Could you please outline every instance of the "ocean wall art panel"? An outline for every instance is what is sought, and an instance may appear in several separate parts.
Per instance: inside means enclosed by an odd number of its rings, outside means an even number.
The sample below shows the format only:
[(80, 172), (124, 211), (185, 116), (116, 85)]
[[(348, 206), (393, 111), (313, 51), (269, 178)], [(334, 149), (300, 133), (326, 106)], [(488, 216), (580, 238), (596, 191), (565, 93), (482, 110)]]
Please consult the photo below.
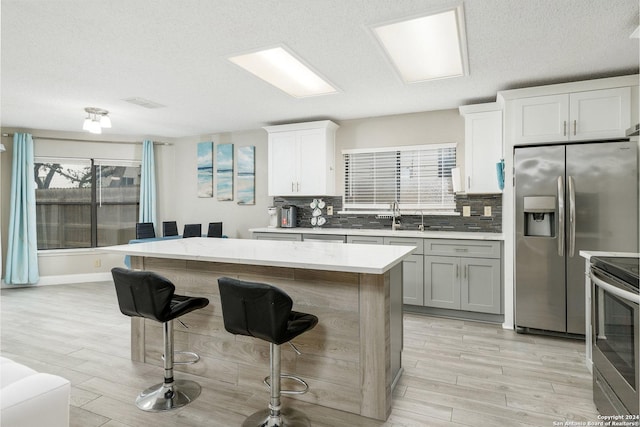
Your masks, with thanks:
[(203, 198), (213, 197), (213, 142), (201, 142), (197, 144), (197, 177), (198, 185), (197, 189), (198, 197)]
[(220, 201), (228, 201), (233, 200), (233, 144), (218, 144), (216, 147), (216, 168), (217, 190), (217, 199)]
[(244, 146), (237, 149), (237, 189), (238, 205), (255, 205), (255, 146)]

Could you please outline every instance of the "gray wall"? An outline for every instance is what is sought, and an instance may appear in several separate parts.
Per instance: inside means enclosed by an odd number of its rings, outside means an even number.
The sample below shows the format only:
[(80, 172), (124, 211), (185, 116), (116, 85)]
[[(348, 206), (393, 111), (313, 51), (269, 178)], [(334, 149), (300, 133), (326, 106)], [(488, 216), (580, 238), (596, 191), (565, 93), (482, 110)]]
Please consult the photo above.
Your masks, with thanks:
[(457, 109), (446, 110), (369, 118), (341, 121), (336, 136), (336, 195), (343, 195), (344, 177), (343, 157), (341, 151), (345, 149), (368, 148), (413, 145), (433, 144), (453, 142), (457, 144), (457, 164), (462, 167), (464, 162), (464, 120)]
[[(172, 145), (155, 145), (158, 180), (158, 221), (177, 220), (180, 231), (185, 223), (201, 223), (205, 231), (208, 222), (220, 221), (224, 222), (224, 233), (234, 238), (250, 238), (249, 228), (268, 226), (267, 207), (273, 205), (273, 198), (267, 196), (267, 133), (262, 129), (172, 139), (156, 136), (147, 136), (153, 141), (169, 141)], [(341, 149), (412, 145), (449, 142), (458, 143), (458, 164), (462, 165), (464, 157), (464, 122), (457, 109), (342, 121), (336, 135), (336, 195), (342, 195), (344, 176)], [(218, 201), (215, 196), (211, 198), (197, 198), (197, 181), (196, 154), (197, 142), (210, 141), (217, 143), (233, 143), (235, 147), (250, 145), (256, 146), (256, 204), (251, 206), (238, 205), (236, 201)], [(68, 138), (125, 141), (141, 141), (148, 137), (103, 135), (96, 137), (83, 132), (62, 132), (28, 129), (2, 129), (2, 133), (29, 132), (35, 137), (35, 156), (87, 157), (115, 159), (141, 159), (141, 144), (83, 143), (68, 141), (46, 141), (43, 137)], [(93, 251), (54, 251), (39, 256), (40, 276), (62, 276), (77, 274), (107, 273), (111, 267), (122, 263), (122, 258)], [(0, 154), (0, 224), (3, 264), (6, 253), (6, 231), (8, 227), (12, 144), (12, 138), (3, 137), (2, 141), (7, 148), (7, 152)], [(101, 267), (96, 267), (98, 260)]]
[[(268, 225), (267, 208), (272, 202), (272, 198), (267, 196), (267, 132), (261, 129), (248, 131), (209, 135), (179, 139), (176, 143), (174, 160), (175, 174), (170, 195), (164, 195), (172, 201), (162, 214), (166, 220), (176, 220), (180, 232), (185, 223), (201, 223), (204, 231), (209, 222), (223, 221), (223, 233), (232, 238), (251, 238), (248, 228), (257, 227), (263, 227)], [(255, 146), (256, 178), (256, 205), (239, 205), (235, 199), (235, 185), (234, 187), (234, 201), (218, 201), (215, 186), (217, 182), (214, 175), (214, 198), (198, 198), (197, 191), (197, 143), (211, 141), (215, 144), (224, 143), (234, 143), (234, 151), (241, 146)], [(215, 167), (215, 147), (214, 149), (214, 169)], [(238, 161), (234, 154), (234, 162)]]

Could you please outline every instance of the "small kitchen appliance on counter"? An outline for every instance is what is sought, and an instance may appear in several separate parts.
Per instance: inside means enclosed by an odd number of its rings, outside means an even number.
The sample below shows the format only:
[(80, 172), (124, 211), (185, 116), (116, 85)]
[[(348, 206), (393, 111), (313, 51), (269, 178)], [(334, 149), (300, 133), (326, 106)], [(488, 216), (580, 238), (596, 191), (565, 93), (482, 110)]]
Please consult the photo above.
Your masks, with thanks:
[(284, 228), (292, 228), (296, 227), (297, 215), (297, 210), (295, 206), (291, 206), (287, 205), (288, 206), (282, 206), (281, 211), (281, 220), (280, 225)]
[(639, 275), (640, 257), (604, 257), (591, 257), (591, 269), (590, 274), (592, 285), (592, 315), (591, 319), (593, 374), (593, 400), (601, 415), (638, 415), (640, 405), (640, 358), (639, 306), (640, 302), (639, 285)]
[(275, 207), (268, 207), (269, 223), (268, 228), (275, 228), (279, 227), (279, 221), (278, 208), (274, 206)]

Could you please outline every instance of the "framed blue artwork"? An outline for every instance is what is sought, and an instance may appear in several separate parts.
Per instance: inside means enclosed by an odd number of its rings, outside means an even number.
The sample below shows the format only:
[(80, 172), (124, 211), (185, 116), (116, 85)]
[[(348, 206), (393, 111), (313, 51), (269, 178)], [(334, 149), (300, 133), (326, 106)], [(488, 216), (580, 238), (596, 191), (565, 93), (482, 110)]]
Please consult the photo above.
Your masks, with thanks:
[(255, 205), (255, 146), (244, 146), (237, 149), (237, 189), (238, 205)]
[(213, 197), (213, 142), (201, 142), (197, 144), (197, 179), (198, 183), (197, 192), (199, 198), (208, 198)]
[(234, 167), (233, 150), (233, 144), (218, 144), (216, 147), (216, 160), (217, 200), (222, 201), (229, 201), (233, 200), (233, 171)]

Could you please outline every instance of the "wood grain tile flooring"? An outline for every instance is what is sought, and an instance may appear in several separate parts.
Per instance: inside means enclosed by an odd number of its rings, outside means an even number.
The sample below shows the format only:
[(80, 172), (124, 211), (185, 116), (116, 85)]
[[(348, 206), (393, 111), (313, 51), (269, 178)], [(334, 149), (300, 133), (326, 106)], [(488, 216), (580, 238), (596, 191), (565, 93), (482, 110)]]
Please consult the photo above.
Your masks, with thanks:
[[(419, 426), (533, 426), (578, 425), (598, 421), (591, 390), (591, 377), (584, 365), (584, 342), (531, 335), (520, 335), (496, 325), (407, 314), (404, 319), (403, 375), (395, 389), (392, 414), (385, 423), (343, 412), (287, 399), (284, 403), (305, 411), (314, 426), (338, 427)], [(136, 396), (142, 389), (161, 381), (162, 371), (160, 367), (132, 362), (129, 358), (129, 319), (119, 312), (112, 283), (94, 283), (1, 290), (1, 315), (0, 353), (39, 371), (60, 375), (71, 380), (71, 425), (75, 427), (239, 426), (247, 415), (266, 406), (269, 396), (257, 377), (255, 387), (235, 386), (227, 382), (210, 380), (180, 372), (175, 376), (197, 380), (204, 387), (201, 396), (189, 406), (167, 413), (146, 413), (137, 409), (133, 403)]]

